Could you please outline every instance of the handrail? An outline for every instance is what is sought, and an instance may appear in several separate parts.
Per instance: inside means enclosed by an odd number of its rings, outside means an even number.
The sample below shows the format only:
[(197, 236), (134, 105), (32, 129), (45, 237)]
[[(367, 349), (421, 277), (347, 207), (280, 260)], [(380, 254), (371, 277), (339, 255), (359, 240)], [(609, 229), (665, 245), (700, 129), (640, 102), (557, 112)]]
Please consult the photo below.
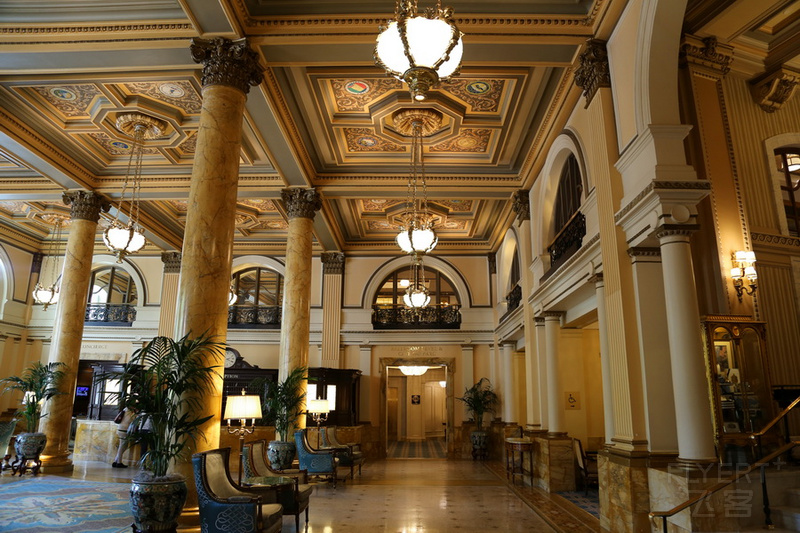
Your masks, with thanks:
[(653, 512), (648, 513), (651, 521), (658, 518), (663, 519), (664, 531), (666, 531), (666, 522), (668, 518), (688, 508), (729, 485), (737, 481), (757, 468), (763, 468), (767, 466), (771, 460), (787, 452), (796, 446), (800, 446), (800, 441), (790, 441), (774, 452), (763, 458), (759, 461), (751, 465), (746, 469), (732, 475), (728, 478), (704, 490), (702, 493), (667, 511)]
[[(750, 436), (751, 439), (759, 438), (762, 436), (782, 419), (796, 406), (800, 403), (800, 396), (790, 404), (775, 418), (767, 424), (759, 432), (753, 433)], [(788, 440), (788, 433), (787, 438)]]

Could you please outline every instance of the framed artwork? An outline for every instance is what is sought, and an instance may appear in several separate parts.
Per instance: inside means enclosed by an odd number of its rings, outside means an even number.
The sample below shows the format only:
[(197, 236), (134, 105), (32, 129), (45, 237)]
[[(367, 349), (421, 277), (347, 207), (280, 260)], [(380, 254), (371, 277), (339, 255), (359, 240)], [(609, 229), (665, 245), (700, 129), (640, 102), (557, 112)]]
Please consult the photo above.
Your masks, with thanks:
[(411, 395), (411, 404), (414, 405), (419, 405), (421, 402), (421, 396), (416, 394), (412, 394), (414, 395)]
[(718, 340), (714, 342), (714, 350), (715, 362), (717, 367), (718, 373), (727, 374), (729, 370), (736, 367), (734, 359), (732, 342), (729, 340)]

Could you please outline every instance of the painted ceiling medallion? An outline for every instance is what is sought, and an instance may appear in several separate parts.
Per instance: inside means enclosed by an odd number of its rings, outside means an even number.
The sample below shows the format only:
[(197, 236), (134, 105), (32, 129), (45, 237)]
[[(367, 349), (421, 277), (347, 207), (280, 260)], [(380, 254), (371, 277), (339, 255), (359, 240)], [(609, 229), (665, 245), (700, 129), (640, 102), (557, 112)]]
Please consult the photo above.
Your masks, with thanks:
[(429, 108), (414, 107), (400, 110), (396, 112), (392, 115), (392, 120), (395, 128), (400, 134), (410, 137), (414, 134), (414, 127), (420, 127), (419, 134), (424, 137), (431, 135), (441, 128), (443, 116), (440, 112)]
[(184, 89), (180, 86), (174, 83), (164, 83), (158, 86), (160, 92), (164, 95), (171, 98), (179, 98), (183, 97), (186, 93)]
[(479, 95), (487, 93), (491, 88), (490, 84), (484, 81), (474, 81), (466, 84), (466, 90), (472, 94)]
[(54, 87), (49, 90), (51, 95), (60, 100), (67, 101), (72, 101), (76, 100), (77, 96), (74, 92), (66, 88), (62, 87)]
[(368, 93), (370, 89), (370, 85), (366, 82), (359, 80), (348, 82), (345, 86), (345, 90), (350, 93), (356, 95), (360, 95)]

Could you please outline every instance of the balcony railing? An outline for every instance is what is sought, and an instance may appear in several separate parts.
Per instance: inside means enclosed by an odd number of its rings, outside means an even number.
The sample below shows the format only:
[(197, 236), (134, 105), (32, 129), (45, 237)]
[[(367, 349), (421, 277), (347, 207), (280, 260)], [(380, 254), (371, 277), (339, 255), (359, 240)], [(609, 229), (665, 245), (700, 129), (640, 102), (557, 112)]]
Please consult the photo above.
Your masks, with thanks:
[(374, 329), (459, 329), (461, 321), (460, 305), (430, 305), (417, 311), (402, 305), (373, 305), (372, 322)]
[(111, 304), (89, 303), (86, 308), (85, 315), (85, 322), (91, 325), (127, 326), (131, 326), (136, 318), (136, 310), (134, 304)]
[(228, 310), (228, 328), (249, 329), (280, 329), (281, 325), (281, 307), (277, 306), (231, 305)]
[(571, 218), (565, 226), (561, 229), (547, 249), (551, 257), (551, 261), (549, 273), (553, 272), (570, 258), (575, 253), (582, 247), (582, 240), (586, 233), (586, 220), (585, 215), (578, 211)]
[(522, 288), (520, 284), (516, 284), (512, 290), (508, 293), (506, 297), (507, 307), (505, 312), (500, 319), (500, 323), (501, 322), (511, 315), (514, 310), (518, 308), (521, 302), (522, 298)]

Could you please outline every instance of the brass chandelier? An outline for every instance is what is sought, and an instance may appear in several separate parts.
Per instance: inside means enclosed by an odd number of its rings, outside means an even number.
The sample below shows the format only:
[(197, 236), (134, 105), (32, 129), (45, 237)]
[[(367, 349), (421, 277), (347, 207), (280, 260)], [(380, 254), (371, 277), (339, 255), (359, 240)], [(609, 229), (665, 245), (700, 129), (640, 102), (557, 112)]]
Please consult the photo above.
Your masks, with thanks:
[(381, 31), (377, 38), (374, 56), (377, 65), (385, 69), (387, 74), (407, 83), (412, 97), (416, 101), (426, 100), (428, 91), (441, 80), (445, 80), (458, 74), (463, 53), (462, 34), (457, 27), (453, 19), (453, 10), (449, 7), (442, 8), (441, 1), (437, 0), (435, 8), (428, 8), (420, 15), (417, 6), (417, 0), (397, 0), (394, 17)]
[[(144, 140), (154, 139), (162, 136), (166, 128), (166, 123), (153, 117), (136, 112), (119, 115), (117, 119), (116, 126), (118, 130), (132, 137), (133, 143), (130, 149), (130, 156), (121, 194), (115, 217), (103, 234), (103, 240), (108, 249), (116, 255), (118, 264), (122, 262), (123, 257), (137, 252), (143, 248), (146, 243), (143, 230), (139, 224), (140, 208), (141, 182), (142, 161), (144, 150)], [(128, 213), (124, 212), (125, 199), (130, 186), (130, 199), (128, 205)], [(127, 216), (127, 225), (119, 221), (120, 214)]]

